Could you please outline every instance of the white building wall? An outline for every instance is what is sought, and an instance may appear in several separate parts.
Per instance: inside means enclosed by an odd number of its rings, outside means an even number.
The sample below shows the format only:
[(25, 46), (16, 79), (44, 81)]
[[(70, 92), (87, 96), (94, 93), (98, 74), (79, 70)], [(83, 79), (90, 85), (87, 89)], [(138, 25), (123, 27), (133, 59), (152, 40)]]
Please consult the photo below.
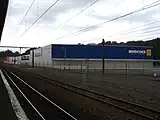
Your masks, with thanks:
[[(31, 60), (30, 55), (23, 55), (18, 58), (20, 62), (20, 64), (27, 65), (31, 65), (30, 58)], [(23, 57), (27, 58), (26, 57), (30, 59), (23, 59), (21, 58), (25, 58)]]
[(21, 56), (18, 56), (17, 59), (16, 64), (21, 64)]
[[(55, 68), (62, 69), (102, 69), (102, 60), (53, 60), (53, 65), (51, 65)], [(151, 61), (139, 60), (135, 61), (137, 60), (127, 60), (129, 61), (123, 60), (105, 60), (105, 69), (127, 69), (125, 68), (130, 69), (148, 69), (153, 68), (153, 62)]]
[[(30, 65), (30, 55), (24, 55), (20, 56), (12, 57), (8, 57), (8, 60), (4, 62), (11, 64), (21, 64)], [(21, 57), (23, 56), (27, 56), (29, 57), (29, 60), (22, 60)]]
[(14, 64), (14, 61), (15, 57), (8, 57), (8, 59), (7, 63), (12, 64)]
[[(50, 45), (40, 48), (34, 50), (34, 60), (35, 66), (36, 66), (51, 67), (52, 65), (52, 61), (51, 57), (52, 51), (51, 51), (52, 49), (52, 45)], [(32, 58), (32, 50), (30, 54), (31, 58)], [(31, 60), (30, 62), (32, 63), (32, 59)]]

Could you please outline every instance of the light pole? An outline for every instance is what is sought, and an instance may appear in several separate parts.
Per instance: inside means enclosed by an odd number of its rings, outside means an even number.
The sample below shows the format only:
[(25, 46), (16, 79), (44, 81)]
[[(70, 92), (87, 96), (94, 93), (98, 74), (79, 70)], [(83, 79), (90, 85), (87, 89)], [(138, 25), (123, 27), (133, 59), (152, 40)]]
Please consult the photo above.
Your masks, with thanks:
[(102, 74), (104, 75), (105, 64), (104, 57), (104, 44), (105, 42), (103, 38), (102, 40)]
[(34, 68), (34, 49), (32, 49), (32, 68)]
[(65, 68), (66, 62), (65, 64), (66, 60), (66, 49), (67, 48), (63, 47), (64, 53), (64, 70)]

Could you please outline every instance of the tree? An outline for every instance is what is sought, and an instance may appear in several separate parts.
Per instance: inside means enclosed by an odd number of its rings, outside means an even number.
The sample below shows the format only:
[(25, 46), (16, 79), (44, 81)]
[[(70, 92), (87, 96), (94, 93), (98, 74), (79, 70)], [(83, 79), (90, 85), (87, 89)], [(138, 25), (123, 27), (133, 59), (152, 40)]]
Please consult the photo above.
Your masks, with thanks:
[(111, 45), (111, 41), (108, 41), (104, 43), (107, 45)]
[(119, 44), (115, 41), (111, 41), (113, 42), (110, 44), (114, 45), (118, 45)]
[[(156, 39), (145, 41), (129, 41), (125, 43), (124, 42), (118, 43), (115, 41), (111, 41), (113, 42), (109, 41), (105, 42), (105, 45), (125, 45), (140, 46), (153, 46), (154, 50), (153, 48), (154, 52), (153, 50), (153, 55), (154, 59), (160, 59), (160, 38), (156, 38)], [(101, 43), (97, 44), (100, 45), (101, 45)]]
[(15, 52), (10, 51), (12, 50), (7, 50), (5, 51), (1, 51), (0, 53), (0, 57), (3, 58), (7, 56), (17, 56), (21, 54), (17, 51)]
[[(30, 54), (30, 51), (38, 48), (29, 48), (29, 49), (25, 51), (26, 52), (22, 54), (25, 55)], [(39, 48), (40, 48), (40, 47), (39, 46)]]
[(19, 56), (20, 54), (17, 50), (14, 54), (15, 56)]

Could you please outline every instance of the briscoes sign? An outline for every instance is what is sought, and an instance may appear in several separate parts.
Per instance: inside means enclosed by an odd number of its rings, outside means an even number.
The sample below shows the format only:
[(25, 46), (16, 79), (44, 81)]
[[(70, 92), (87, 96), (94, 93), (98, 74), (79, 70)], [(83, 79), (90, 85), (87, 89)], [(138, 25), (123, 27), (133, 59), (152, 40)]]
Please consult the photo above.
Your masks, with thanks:
[(146, 54), (146, 51), (144, 50), (129, 50), (129, 52), (128, 50), (129, 54)]
[(146, 49), (148, 50), (128, 50), (128, 53), (131, 54), (135, 54), (142, 55), (151, 56), (152, 55), (151, 52), (152, 54), (151, 49)]

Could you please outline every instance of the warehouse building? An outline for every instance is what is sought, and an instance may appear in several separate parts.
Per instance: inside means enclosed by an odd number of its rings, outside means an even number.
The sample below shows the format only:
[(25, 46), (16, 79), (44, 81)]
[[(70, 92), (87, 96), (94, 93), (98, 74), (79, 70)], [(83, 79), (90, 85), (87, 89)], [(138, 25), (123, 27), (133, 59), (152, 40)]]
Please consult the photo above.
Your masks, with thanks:
[(20, 64), (27, 65), (31, 65), (32, 60), (31, 59), (30, 54), (28, 55), (14, 56), (10, 57), (12, 56), (9, 57), (9, 56), (5, 58), (5, 62), (4, 60), (5, 63), (14, 64)]
[[(129, 69), (139, 69), (143, 68), (144, 69), (153, 68), (153, 47), (147, 46), (129, 46), (109, 45), (105, 45), (103, 50), (101, 45), (70, 45), (56, 44), (53, 44), (37, 49), (34, 52), (34, 60), (35, 66), (39, 66), (52, 67), (60, 69), (87, 69), (85, 68), (92, 69), (102, 69), (102, 57), (104, 54), (105, 64), (105, 69), (126, 69), (126, 67)], [(32, 53), (30, 53), (30, 58), (32, 55)]]

